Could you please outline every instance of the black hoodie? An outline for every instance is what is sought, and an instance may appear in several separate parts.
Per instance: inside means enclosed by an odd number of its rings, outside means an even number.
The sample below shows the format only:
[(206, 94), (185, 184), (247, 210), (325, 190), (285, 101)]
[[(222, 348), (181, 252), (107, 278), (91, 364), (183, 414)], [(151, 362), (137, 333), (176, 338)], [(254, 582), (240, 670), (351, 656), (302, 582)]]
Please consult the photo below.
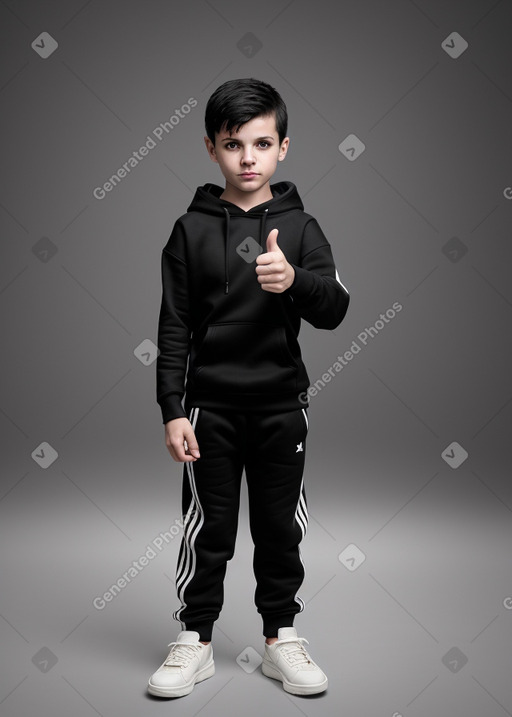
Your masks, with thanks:
[[(302, 317), (316, 328), (333, 329), (344, 319), (349, 303), (349, 295), (339, 278), (328, 242), (316, 220), (307, 214), (294, 184), (287, 180), (270, 186), (273, 198), (246, 211), (220, 197), (224, 188), (210, 183), (198, 188), (186, 214), (177, 220), (162, 254), (162, 300), (158, 325), (157, 400), (162, 411), (163, 422), (188, 415), (192, 405), (220, 410), (231, 409), (250, 411), (286, 411), (306, 406), (309, 381), (297, 339)], [(278, 228), (277, 243), (296, 273), (293, 284), (281, 294), (262, 290), (256, 275), (256, 255), (267, 252), (266, 241), (269, 231)], [(185, 409), (181, 404), (185, 393)]]

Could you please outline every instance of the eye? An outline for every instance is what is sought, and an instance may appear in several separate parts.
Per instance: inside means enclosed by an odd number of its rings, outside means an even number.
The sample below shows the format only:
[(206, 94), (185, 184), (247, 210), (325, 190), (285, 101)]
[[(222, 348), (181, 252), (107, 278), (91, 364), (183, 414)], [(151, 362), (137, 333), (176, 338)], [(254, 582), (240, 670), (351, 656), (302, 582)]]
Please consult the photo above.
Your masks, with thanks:
[(231, 142), (225, 144), (226, 148), (230, 149), (232, 144), (233, 145), (238, 146), (236, 142), (235, 141), (231, 141)]
[(268, 141), (262, 140), (258, 143), (261, 145), (265, 145), (266, 146), (262, 148), (266, 149), (268, 147), (272, 146), (271, 145)]

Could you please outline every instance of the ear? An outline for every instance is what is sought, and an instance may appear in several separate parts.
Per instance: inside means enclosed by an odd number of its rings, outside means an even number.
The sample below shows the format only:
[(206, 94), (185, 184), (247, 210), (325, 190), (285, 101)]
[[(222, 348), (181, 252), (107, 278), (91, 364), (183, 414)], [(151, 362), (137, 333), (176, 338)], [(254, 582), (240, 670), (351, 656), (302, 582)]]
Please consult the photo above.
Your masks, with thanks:
[(287, 153), (287, 152), (289, 145), (289, 137), (285, 137), (282, 142), (280, 148), (278, 157), (278, 161), (283, 161)]
[(207, 150), (210, 157), (214, 162), (218, 163), (218, 160), (217, 160), (215, 147), (208, 136), (204, 136), (204, 139)]

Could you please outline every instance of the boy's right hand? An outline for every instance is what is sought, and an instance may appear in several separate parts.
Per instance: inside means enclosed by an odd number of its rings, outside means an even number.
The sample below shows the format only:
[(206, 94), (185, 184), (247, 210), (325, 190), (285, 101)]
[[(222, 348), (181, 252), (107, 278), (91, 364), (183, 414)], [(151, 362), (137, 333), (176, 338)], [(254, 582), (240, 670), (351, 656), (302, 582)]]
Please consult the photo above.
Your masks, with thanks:
[(189, 421), (185, 416), (168, 421), (165, 425), (165, 442), (170, 454), (175, 461), (180, 462), (189, 462), (197, 460), (200, 456), (199, 449), (193, 429)]

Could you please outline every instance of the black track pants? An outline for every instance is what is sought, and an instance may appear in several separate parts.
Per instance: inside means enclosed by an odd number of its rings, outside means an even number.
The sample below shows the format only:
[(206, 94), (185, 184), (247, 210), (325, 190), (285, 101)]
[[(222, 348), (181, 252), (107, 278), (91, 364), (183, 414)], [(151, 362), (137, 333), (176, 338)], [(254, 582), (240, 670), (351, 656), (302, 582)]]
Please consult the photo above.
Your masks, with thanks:
[(195, 407), (191, 409), (189, 418), (197, 439), (201, 456), (197, 461), (184, 463), (182, 502), (184, 530), (179, 552), (176, 576), (176, 586), (181, 606), (172, 616), (186, 629), (199, 631), (201, 641), (211, 641), (212, 627), (222, 608), (224, 594), (223, 585), (228, 560), (233, 557), (237, 531), (242, 471), (244, 467), (248, 487), (250, 530), (254, 545), (253, 567), (256, 580), (255, 603), (263, 621), (263, 635), (276, 637), (278, 627), (292, 626), (295, 614), (303, 610), (304, 604), (296, 594), (305, 577), (299, 544), (306, 532), (308, 519), (303, 475), (308, 418), (306, 408), (281, 413), (221, 411)]

